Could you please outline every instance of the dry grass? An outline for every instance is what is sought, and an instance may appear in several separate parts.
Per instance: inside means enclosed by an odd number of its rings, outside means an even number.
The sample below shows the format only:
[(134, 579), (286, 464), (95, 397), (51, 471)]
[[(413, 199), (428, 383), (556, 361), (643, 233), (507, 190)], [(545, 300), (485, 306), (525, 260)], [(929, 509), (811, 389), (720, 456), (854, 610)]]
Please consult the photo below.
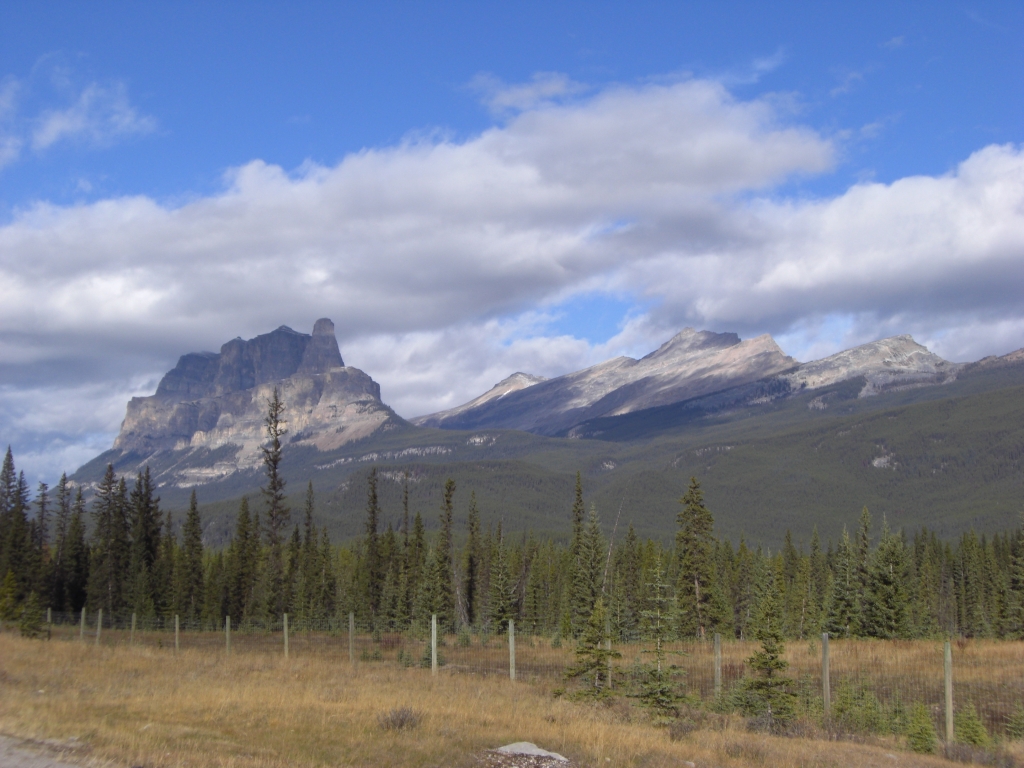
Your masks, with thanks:
[[(529, 740), (570, 757), (580, 766), (677, 766), (688, 760), (699, 766), (940, 766), (949, 762), (899, 751), (895, 740), (864, 744), (748, 734), (738, 717), (714, 718), (713, 727), (696, 730), (673, 742), (667, 729), (656, 728), (625, 703), (596, 707), (554, 699), (545, 682), (513, 684), (500, 678), (444, 673), (433, 679), (428, 671), (376, 664), (351, 665), (337, 658), (295, 654), (289, 661), (275, 654), (186, 649), (176, 655), (167, 648), (92, 645), (88, 643), (25, 640), (7, 633), (0, 634), (0, 732), (30, 739), (80, 739), (89, 745), (91, 757), (123, 765), (164, 766), (469, 766), (484, 750), (514, 741)], [(380, 716), (406, 706), (422, 717), (416, 728), (382, 730)]]

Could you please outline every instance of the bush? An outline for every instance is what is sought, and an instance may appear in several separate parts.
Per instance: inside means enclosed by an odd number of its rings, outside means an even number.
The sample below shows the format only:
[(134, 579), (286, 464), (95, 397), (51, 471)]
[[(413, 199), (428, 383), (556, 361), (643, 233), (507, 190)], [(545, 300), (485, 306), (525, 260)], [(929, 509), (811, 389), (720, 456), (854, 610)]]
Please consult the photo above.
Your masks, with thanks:
[(979, 717), (973, 702), (969, 702), (956, 713), (954, 727), (955, 740), (959, 743), (986, 748), (992, 746), (992, 740)]
[(870, 691), (862, 687), (856, 687), (845, 681), (838, 686), (833, 704), (832, 715), (834, 725), (843, 730), (855, 733), (873, 733), (884, 734), (892, 732), (892, 718), (888, 717), (877, 697)]
[(36, 638), (44, 635), (43, 620), (43, 612), (35, 593), (33, 591), (26, 599), (22, 608), (19, 620), (19, 629), (23, 637)]
[(419, 725), (422, 717), (412, 709), (408, 707), (402, 707), (400, 708), (394, 708), (378, 715), (378, 723), (381, 729), (385, 731), (398, 731), (415, 729)]
[(910, 715), (906, 730), (907, 742), (909, 748), (914, 752), (924, 754), (931, 754), (936, 751), (938, 744), (938, 738), (928, 708), (922, 703), (917, 703), (911, 709)]

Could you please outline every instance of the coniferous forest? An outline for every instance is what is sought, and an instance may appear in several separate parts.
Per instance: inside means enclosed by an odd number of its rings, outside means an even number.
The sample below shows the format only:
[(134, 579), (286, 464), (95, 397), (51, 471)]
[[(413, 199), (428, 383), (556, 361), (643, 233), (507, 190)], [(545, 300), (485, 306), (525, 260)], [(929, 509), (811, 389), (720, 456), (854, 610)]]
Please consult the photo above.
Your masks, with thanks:
[(789, 534), (778, 552), (715, 537), (713, 517), (695, 477), (679, 503), (674, 543), (640, 539), (630, 527), (607, 536), (594, 506), (588, 510), (578, 474), (566, 542), (505, 534), (500, 526), (482, 530), (474, 492), (447, 481), (442, 497), (437, 535), (426, 535), (422, 510), (409, 510), (407, 477), (400, 526), (382, 528), (376, 468), (366, 476), (365, 532), (358, 540), (336, 547), (317, 523), (316, 500), (310, 483), (302, 510), (289, 510), (279, 469), (282, 452), (281, 403), (276, 396), (268, 405), (262, 498), (241, 500), (230, 544), (214, 552), (205, 548), (195, 492), (183, 521), (162, 510), (147, 468), (132, 478), (118, 477), (110, 466), (90, 502), (64, 476), (52, 490), (43, 482), (32, 492), (8, 448), (0, 474), (0, 619), (8, 621), (49, 608), (56, 612), (102, 609), (107, 616), (173, 617), (204, 626), (220, 626), (227, 615), (235, 621), (270, 621), (286, 613), (299, 620), (325, 620), (353, 613), (361, 626), (424, 626), (435, 613), (443, 626), (499, 631), (514, 619), (519, 632), (579, 638), (599, 605), (615, 637), (623, 641), (647, 639), (654, 633), (683, 640), (711, 635), (752, 638), (760, 597), (771, 592), (785, 638), (805, 638), (827, 630), (833, 637), (924, 638), (950, 636), (1024, 638), (1024, 533), (1020, 528), (990, 537), (967, 533), (955, 541), (942, 541), (927, 530), (896, 532), (864, 511), (838, 541), (795, 542)]

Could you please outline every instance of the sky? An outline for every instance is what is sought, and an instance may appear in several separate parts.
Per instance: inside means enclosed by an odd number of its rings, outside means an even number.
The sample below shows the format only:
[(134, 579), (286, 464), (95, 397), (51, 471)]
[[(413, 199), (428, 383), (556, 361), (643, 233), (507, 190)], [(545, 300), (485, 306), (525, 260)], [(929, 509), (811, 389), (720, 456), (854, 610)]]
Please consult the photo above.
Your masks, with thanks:
[(904, 332), (949, 360), (967, 361), (1024, 347), (1024, 6), (1012, 3), (289, 2), (0, 2), (0, 435), (30, 479), (51, 481), (110, 447), (130, 396), (150, 394), (179, 356), (286, 326), (308, 333), (319, 316), (334, 319), (344, 360), (380, 382), (383, 400), (406, 418), (459, 405), (517, 370), (553, 377), (619, 355), (642, 356), (685, 327), (773, 336), (786, 353), (805, 361)]

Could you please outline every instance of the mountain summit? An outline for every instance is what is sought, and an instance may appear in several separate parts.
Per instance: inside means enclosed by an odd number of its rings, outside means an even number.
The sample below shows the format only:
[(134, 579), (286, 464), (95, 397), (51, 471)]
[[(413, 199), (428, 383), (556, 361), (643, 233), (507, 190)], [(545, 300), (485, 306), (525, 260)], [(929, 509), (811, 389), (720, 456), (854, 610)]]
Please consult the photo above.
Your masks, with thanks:
[[(183, 355), (176, 366), (163, 377), (153, 396), (132, 398), (112, 451), (99, 458), (124, 466), (129, 461), (156, 466), (165, 464), (158, 455), (173, 453), (175, 457), (172, 482), (180, 486), (218, 478), (259, 464), (268, 399), (276, 386), (285, 405), (284, 416), (290, 444), (307, 444), (326, 451), (372, 434), (389, 422), (402, 422), (380, 399), (380, 386), (360, 369), (345, 366), (338, 346), (333, 322), (325, 317), (315, 322), (312, 334), (299, 333), (286, 326), (248, 340), (237, 338), (224, 344), (219, 353), (203, 352)], [(189, 461), (187, 456), (203, 450), (207, 458)], [(211, 462), (208, 454), (217, 451), (216, 460)]]

